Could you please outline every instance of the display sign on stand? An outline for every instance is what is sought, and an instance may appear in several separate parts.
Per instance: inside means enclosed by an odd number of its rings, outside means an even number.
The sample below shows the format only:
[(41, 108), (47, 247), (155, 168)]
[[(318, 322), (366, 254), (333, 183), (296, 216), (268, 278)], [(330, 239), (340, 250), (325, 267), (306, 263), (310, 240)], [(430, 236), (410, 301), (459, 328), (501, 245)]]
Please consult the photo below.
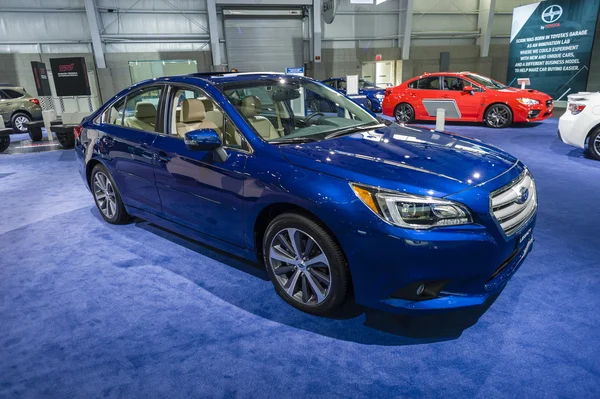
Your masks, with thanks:
[(74, 57), (72, 58), (56, 58), (50, 59), (54, 82), (57, 96), (88, 96), (91, 94), (85, 61), (84, 57)]
[(32, 71), (34, 76), (34, 80), (36, 85), (37, 95), (40, 96), (52, 96), (45, 63), (35, 61), (31, 61)]
[(592, 48), (596, 26), (600, 0), (552, 0), (514, 8), (511, 33), (507, 81), (509, 86), (517, 86), (519, 78), (530, 78), (531, 88), (547, 93), (557, 100), (566, 99), (567, 94), (586, 90)]
[(365, 107), (367, 106), (367, 98), (365, 94), (360, 94), (359, 87), (359, 79), (358, 75), (346, 75), (346, 96), (351, 99)]

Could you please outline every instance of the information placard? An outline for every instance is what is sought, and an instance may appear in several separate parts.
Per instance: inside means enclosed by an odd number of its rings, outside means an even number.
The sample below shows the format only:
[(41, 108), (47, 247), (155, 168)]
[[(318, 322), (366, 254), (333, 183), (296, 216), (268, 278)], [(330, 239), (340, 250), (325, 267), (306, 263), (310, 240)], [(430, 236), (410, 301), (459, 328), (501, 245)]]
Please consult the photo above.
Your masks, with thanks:
[(545, 92), (557, 100), (566, 99), (567, 94), (586, 90), (591, 54), (600, 0), (555, 0), (531, 4), (514, 9), (511, 33), (507, 81), (508, 86), (518, 87), (517, 79), (522, 78), (529, 78), (531, 83), (530, 88)]
[(56, 92), (57, 96), (75, 96), (90, 95), (90, 89), (85, 61), (84, 57), (76, 57), (72, 58), (54, 58), (50, 60)]
[(49, 82), (45, 64), (43, 62), (31, 61), (32, 71), (34, 76), (34, 80), (36, 85), (37, 95), (40, 96), (50, 96), (52, 95)]

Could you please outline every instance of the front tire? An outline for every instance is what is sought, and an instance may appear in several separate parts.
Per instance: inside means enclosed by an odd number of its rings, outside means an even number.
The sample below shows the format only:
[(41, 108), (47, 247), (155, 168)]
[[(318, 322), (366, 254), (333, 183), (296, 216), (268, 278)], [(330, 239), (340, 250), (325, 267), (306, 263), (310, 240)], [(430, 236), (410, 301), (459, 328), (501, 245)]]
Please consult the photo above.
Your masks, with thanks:
[(17, 133), (26, 133), (28, 130), (27, 125), (31, 120), (31, 118), (26, 114), (19, 112), (13, 115), (11, 119), (11, 124), (13, 128), (13, 130)]
[(600, 128), (598, 129), (597, 129), (590, 135), (588, 143), (588, 153), (590, 156), (592, 158), (600, 161)]
[(510, 125), (513, 119), (513, 115), (511, 109), (507, 106), (503, 104), (492, 104), (486, 111), (484, 118), (484, 122), (488, 127), (495, 128), (504, 128)]
[(406, 103), (400, 103), (395, 107), (394, 114), (395, 118), (397, 122), (405, 124), (414, 122), (415, 118), (415, 114), (414, 109), (410, 104)]
[(278, 295), (291, 305), (305, 312), (316, 315), (325, 315), (343, 304), (346, 298), (350, 279), (347, 262), (340, 248), (331, 235), (322, 226), (311, 219), (295, 213), (287, 213), (278, 216), (268, 226), (263, 241), (263, 255), (267, 271)]
[(128, 222), (130, 218), (126, 211), (119, 192), (111, 175), (103, 165), (99, 164), (93, 168), (90, 180), (90, 187), (93, 194), (96, 205), (102, 216), (108, 223), (115, 224), (123, 224)]

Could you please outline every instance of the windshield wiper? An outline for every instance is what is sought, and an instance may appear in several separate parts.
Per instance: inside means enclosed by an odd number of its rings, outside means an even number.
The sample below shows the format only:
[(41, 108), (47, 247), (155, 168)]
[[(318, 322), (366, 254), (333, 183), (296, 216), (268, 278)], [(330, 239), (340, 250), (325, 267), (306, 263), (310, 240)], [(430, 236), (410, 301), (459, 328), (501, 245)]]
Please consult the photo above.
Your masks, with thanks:
[(310, 137), (292, 137), (288, 138), (282, 137), (283, 138), (267, 141), (271, 144), (276, 144), (297, 143), (303, 143), (319, 141), (318, 139)]
[(386, 124), (379, 124), (375, 125), (370, 125), (366, 126), (362, 125), (354, 126), (341, 129), (333, 132), (326, 136), (325, 135), (325, 139), (329, 139), (361, 131), (369, 130), (373, 130), (386, 127)]

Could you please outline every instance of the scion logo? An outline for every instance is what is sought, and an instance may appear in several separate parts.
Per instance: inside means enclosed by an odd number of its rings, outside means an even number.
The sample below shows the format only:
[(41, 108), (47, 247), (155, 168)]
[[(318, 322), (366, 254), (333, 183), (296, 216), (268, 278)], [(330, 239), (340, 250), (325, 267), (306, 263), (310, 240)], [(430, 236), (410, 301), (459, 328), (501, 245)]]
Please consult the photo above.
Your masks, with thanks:
[(553, 5), (548, 7), (542, 12), (542, 15), (541, 17), (544, 22), (548, 24), (554, 23), (555, 22), (562, 16), (563, 10), (561, 6), (557, 5)]

